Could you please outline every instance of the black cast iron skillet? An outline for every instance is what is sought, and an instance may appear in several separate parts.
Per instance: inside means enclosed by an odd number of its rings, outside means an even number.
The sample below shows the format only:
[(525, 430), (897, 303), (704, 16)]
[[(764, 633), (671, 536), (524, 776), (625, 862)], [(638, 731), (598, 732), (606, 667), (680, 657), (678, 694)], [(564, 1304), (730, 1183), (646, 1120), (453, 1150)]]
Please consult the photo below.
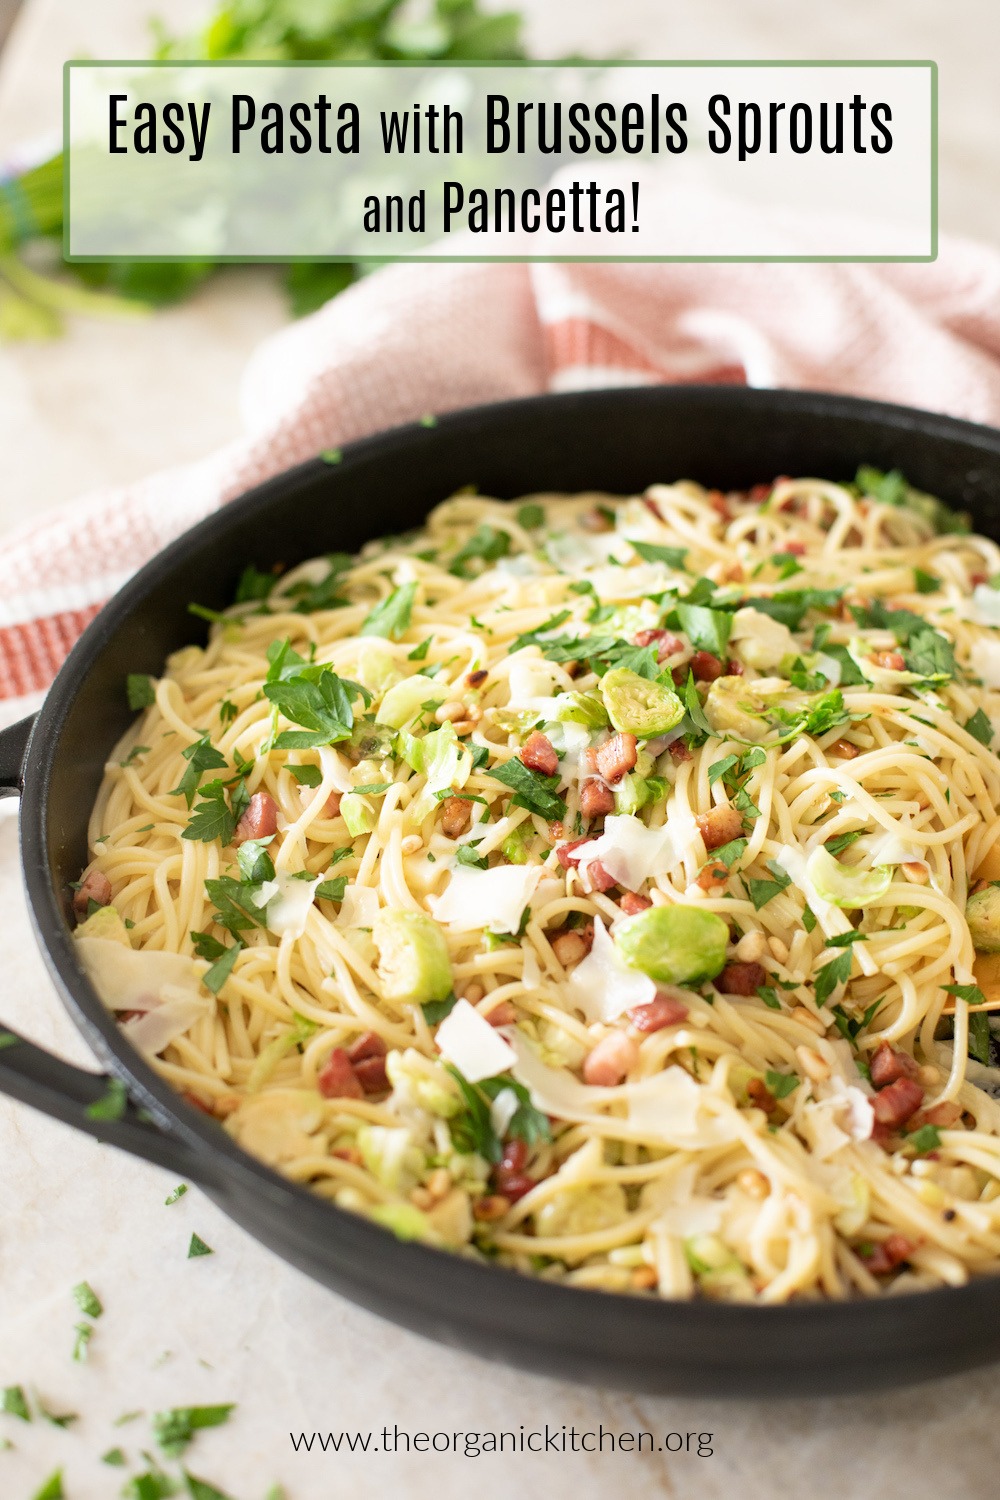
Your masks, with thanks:
[(746, 486), (782, 473), (849, 479), (860, 462), (902, 469), (912, 483), (971, 513), (979, 529), (1000, 536), (1000, 432), (908, 409), (818, 394), (663, 386), (546, 397), (470, 410), (426, 425), (401, 428), (349, 446), (337, 467), (315, 460), (279, 476), (199, 523), (140, 571), (91, 624), (65, 663), (37, 717), (0, 734), (0, 791), (20, 795), (23, 868), (38, 939), (64, 1003), (101, 1062), (126, 1085), (131, 1102), (120, 1120), (98, 1120), (86, 1112), (107, 1084), (23, 1042), (0, 1050), (0, 1091), (193, 1180), (254, 1236), (316, 1279), (380, 1314), (439, 1340), (522, 1366), (602, 1384), (672, 1392), (748, 1395), (851, 1392), (930, 1378), (1000, 1357), (1000, 1277), (983, 1278), (963, 1288), (839, 1304), (805, 1303), (774, 1308), (671, 1302), (569, 1289), (409, 1243), (308, 1193), (242, 1152), (216, 1124), (182, 1100), (126, 1042), (89, 984), (74, 954), (67, 890), (87, 859), (86, 824), (109, 751), (131, 721), (123, 689), (127, 672), (160, 673), (166, 655), (200, 635), (186, 604), (228, 605), (244, 564), (294, 563), (329, 550), (354, 550), (368, 539), (415, 526), (435, 503), (465, 484), (506, 499), (539, 490), (634, 492), (654, 481), (688, 477), (722, 488)]

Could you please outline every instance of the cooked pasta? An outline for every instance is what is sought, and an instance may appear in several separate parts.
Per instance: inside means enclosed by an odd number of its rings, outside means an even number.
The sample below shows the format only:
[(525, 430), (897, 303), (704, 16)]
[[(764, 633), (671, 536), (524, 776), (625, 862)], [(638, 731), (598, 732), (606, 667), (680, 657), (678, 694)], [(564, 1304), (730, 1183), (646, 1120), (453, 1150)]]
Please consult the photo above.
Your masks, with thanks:
[(129, 678), (130, 702), (143, 712), (108, 764), (90, 826), (92, 859), (75, 894), (80, 958), (128, 1038), (246, 1149), (294, 1180), (400, 1234), (577, 1286), (650, 1295), (784, 1302), (956, 1284), (1000, 1267), (1000, 1073), (991, 1066), (990, 1005), (1000, 1004), (1000, 760), (1000, 549), (898, 475), (861, 469), (854, 484), (788, 478), (726, 495), (685, 481), (629, 497), (533, 495), (513, 504), (463, 493), (438, 506), (421, 531), (274, 574), (246, 569), (235, 605), (212, 621), (207, 645), (178, 650), (159, 679)]

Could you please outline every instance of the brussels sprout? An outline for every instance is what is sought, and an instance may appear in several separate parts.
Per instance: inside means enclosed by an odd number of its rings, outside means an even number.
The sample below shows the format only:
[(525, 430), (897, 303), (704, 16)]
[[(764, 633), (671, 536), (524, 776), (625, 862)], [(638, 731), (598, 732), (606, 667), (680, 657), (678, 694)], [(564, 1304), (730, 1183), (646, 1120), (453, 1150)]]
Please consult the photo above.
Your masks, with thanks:
[(734, 1252), (715, 1234), (700, 1234), (684, 1239), (685, 1255), (692, 1270), (698, 1278), (700, 1289), (705, 1295), (723, 1300), (748, 1301), (753, 1299), (753, 1289), (746, 1269)]
[(419, 1241), (431, 1244), (438, 1244), (438, 1239), (426, 1215), (412, 1204), (406, 1203), (378, 1204), (368, 1212), (372, 1220), (393, 1233), (401, 1241)]
[[(723, 676), (711, 684), (704, 705), (705, 716), (714, 732), (721, 737), (732, 737), (755, 744), (766, 739), (772, 730), (766, 713), (774, 704), (768, 700), (787, 690), (788, 683), (781, 679), (764, 679), (751, 683), (739, 676)], [(761, 688), (768, 689), (766, 697)]]
[(373, 807), (367, 798), (354, 792), (343, 795), (340, 806), (340, 814), (343, 818), (352, 837), (356, 837), (372, 831), (375, 826), (375, 816)]
[(645, 973), (658, 982), (666, 984), (682, 984), (713, 977), (721, 971), (725, 963), (729, 932), (727, 925), (719, 916), (694, 905), (653, 906), (620, 923), (615, 930), (614, 940), (621, 956), (628, 965)]
[(569, 1186), (538, 1209), (533, 1216), (536, 1234), (543, 1237), (581, 1235), (596, 1232), (618, 1223), (629, 1212), (624, 1190), (618, 1183), (590, 1183), (579, 1186)]
[(384, 997), (391, 1001), (421, 1004), (445, 999), (452, 992), (453, 982), (451, 964), (444, 932), (431, 917), (421, 912), (394, 910), (383, 910), (373, 925), (372, 936), (379, 954), (379, 972)]
[(360, 644), (356, 672), (357, 680), (377, 696), (383, 694), (404, 678), (391, 651), (379, 641), (367, 639)]
[(966, 917), (975, 948), (980, 952), (989, 953), (1000, 952), (1000, 884), (993, 882), (985, 888), (973, 893), (968, 900), (966, 908)]
[(535, 836), (534, 825), (528, 821), (518, 825), (512, 832), (505, 837), (501, 845), (501, 852), (505, 860), (510, 863), (519, 865), (528, 863), (528, 855), (527, 846)]
[(131, 947), (129, 932), (115, 906), (107, 906), (97, 910), (75, 929), (74, 938), (99, 938), (116, 942), (126, 947)]
[(787, 655), (795, 652), (795, 641), (788, 626), (749, 605), (735, 612), (732, 623), (731, 640), (743, 660), (751, 667), (764, 671), (778, 666)]
[(418, 674), (404, 679), (388, 689), (379, 706), (377, 717), (380, 722), (398, 729), (416, 717), (425, 703), (441, 704), (446, 698), (446, 689), (429, 677)]
[(403, 1051), (390, 1050), (386, 1058), (386, 1071), (393, 1088), (393, 1104), (408, 1107), (417, 1106), (442, 1119), (447, 1119), (459, 1112), (462, 1102), (453, 1078), (439, 1064), (425, 1057), (415, 1049), (409, 1047)]
[(393, 1192), (408, 1193), (416, 1184), (424, 1165), (424, 1155), (415, 1145), (410, 1131), (406, 1126), (394, 1127), (377, 1126), (365, 1123), (359, 1127), (356, 1140), (365, 1165), (382, 1186)]
[(626, 668), (614, 668), (601, 678), (600, 691), (611, 723), (617, 731), (632, 733), (644, 739), (652, 738), (668, 732), (676, 726), (684, 716), (684, 704), (674, 691), (661, 683), (644, 678)]
[(608, 716), (601, 698), (597, 692), (572, 692), (558, 695), (554, 701), (556, 705), (555, 716), (558, 721), (577, 723), (589, 728), (602, 728), (608, 725)]
[(879, 866), (869, 869), (844, 864), (832, 856), (824, 847), (820, 846), (812, 852), (805, 864), (805, 875), (822, 899), (838, 907), (850, 909), (861, 908), (882, 897), (887, 891), (892, 879), (892, 870), (887, 866)]

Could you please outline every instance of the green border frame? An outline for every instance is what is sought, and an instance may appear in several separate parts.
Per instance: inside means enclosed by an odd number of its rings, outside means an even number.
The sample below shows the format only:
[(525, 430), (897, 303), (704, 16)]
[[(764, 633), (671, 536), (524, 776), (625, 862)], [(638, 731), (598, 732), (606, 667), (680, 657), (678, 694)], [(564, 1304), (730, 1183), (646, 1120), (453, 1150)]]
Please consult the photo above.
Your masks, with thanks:
[(196, 257), (147, 255), (117, 256), (72, 255), (69, 251), (70, 213), (69, 99), (71, 70), (75, 68), (312, 68), (336, 69), (381, 67), (404, 68), (452, 67), (459, 68), (536, 67), (669, 68), (929, 68), (931, 89), (930, 110), (931, 147), (930, 176), (931, 222), (930, 253), (925, 255), (824, 256), (820, 255), (770, 256), (504, 255), (457, 256), (429, 255), (262, 255), (258, 256), (222, 255), (209, 257), (216, 264), (289, 264), (294, 262), (344, 264), (424, 263), (429, 264), (515, 263), (778, 264), (807, 263), (815, 264), (930, 263), (938, 258), (939, 231), (938, 138), (938, 64), (930, 59), (813, 59), (597, 59), (568, 62), (540, 59), (504, 60), (413, 60), (351, 61), (239, 59), (152, 60), (112, 59), (66, 61), (63, 68), (63, 258), (68, 264), (94, 262), (179, 263)]

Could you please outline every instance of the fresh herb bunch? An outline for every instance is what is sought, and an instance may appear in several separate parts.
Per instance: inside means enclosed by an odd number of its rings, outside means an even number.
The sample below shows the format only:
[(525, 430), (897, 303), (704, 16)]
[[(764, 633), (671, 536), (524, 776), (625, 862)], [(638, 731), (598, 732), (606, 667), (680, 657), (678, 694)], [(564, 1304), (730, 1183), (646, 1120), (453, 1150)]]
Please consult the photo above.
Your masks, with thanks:
[[(194, 37), (173, 37), (162, 22), (153, 23), (153, 56), (158, 60), (240, 60), (306, 61), (463, 60), (508, 61), (524, 57), (519, 12), (486, 13), (478, 0), (428, 0), (415, 12), (407, 0), (225, 0)], [(74, 312), (132, 314), (143, 309), (168, 305), (186, 297), (216, 269), (214, 262), (203, 260), (162, 263), (127, 261), (85, 263), (68, 268), (83, 286), (41, 275), (24, 263), (17, 252), (30, 241), (61, 240), (63, 225), (63, 158), (60, 154), (13, 179), (0, 197), (0, 338), (52, 337), (61, 332), (65, 316)], [(308, 314), (353, 283), (363, 268), (353, 263), (297, 262), (284, 269), (284, 283), (293, 316)]]

